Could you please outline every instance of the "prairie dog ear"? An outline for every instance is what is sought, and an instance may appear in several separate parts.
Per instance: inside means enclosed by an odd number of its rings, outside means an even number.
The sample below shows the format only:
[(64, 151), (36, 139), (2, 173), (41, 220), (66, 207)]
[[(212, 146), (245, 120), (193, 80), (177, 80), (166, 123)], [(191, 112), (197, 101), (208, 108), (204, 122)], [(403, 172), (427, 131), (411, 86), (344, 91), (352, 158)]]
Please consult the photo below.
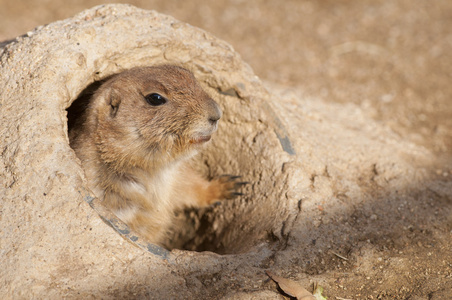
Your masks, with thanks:
[(105, 92), (105, 98), (106, 104), (110, 106), (110, 113), (111, 117), (115, 117), (118, 111), (120, 103), (121, 103), (121, 99), (117, 91), (114, 89), (110, 87)]

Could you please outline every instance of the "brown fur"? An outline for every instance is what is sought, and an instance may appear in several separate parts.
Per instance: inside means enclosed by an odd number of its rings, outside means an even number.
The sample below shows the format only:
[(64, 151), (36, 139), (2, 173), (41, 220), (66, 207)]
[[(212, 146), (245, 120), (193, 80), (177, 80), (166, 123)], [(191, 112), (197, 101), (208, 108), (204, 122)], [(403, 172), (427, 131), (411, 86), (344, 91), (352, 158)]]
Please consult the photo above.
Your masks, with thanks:
[[(231, 198), (239, 184), (235, 182), (235, 177), (222, 177), (209, 182), (191, 169), (187, 162), (216, 130), (221, 111), (217, 103), (208, 96), (190, 72), (183, 68), (172, 66), (159, 66), (132, 69), (114, 76), (101, 85), (91, 100), (81, 122), (71, 129), (69, 136), (72, 147), (81, 161), (91, 188), (98, 198), (120, 218), (133, 229), (153, 243), (161, 244), (176, 209), (188, 206), (205, 206), (224, 198)], [(144, 97), (152, 93), (158, 93), (168, 100), (165, 104), (157, 106), (150, 105)]]

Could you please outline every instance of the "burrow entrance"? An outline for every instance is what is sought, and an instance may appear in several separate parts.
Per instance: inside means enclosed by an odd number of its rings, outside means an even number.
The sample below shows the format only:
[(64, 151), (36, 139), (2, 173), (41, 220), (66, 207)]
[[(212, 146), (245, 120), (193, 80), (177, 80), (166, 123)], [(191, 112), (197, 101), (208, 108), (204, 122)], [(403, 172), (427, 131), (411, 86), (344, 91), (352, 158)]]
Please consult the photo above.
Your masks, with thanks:
[[(253, 103), (248, 99), (240, 98), (237, 93), (218, 87), (209, 86), (201, 82), (210, 96), (220, 104), (224, 113), (217, 132), (208, 146), (193, 159), (193, 166), (202, 174), (209, 179), (225, 174), (239, 175), (250, 184), (242, 188), (243, 195), (231, 200), (226, 200), (204, 208), (188, 208), (184, 210), (175, 211), (175, 218), (165, 243), (167, 249), (179, 249), (195, 251), (210, 251), (222, 254), (245, 253), (261, 242), (276, 242), (274, 231), (279, 229), (285, 217), (275, 213), (285, 204), (280, 202), (287, 188), (282, 171), (282, 166), (293, 153), (289, 139), (278, 118), (262, 100)], [(67, 110), (68, 128), (69, 132), (78, 122), (83, 122), (83, 115), (92, 96), (108, 77), (102, 80), (93, 82), (83, 90)], [(112, 223), (119, 224), (120, 220), (110, 215)], [(127, 231), (127, 226), (123, 230), (116, 230), (121, 234)], [(254, 110), (262, 110), (258, 113), (249, 114)], [(109, 219), (98, 211), (104, 220)]]

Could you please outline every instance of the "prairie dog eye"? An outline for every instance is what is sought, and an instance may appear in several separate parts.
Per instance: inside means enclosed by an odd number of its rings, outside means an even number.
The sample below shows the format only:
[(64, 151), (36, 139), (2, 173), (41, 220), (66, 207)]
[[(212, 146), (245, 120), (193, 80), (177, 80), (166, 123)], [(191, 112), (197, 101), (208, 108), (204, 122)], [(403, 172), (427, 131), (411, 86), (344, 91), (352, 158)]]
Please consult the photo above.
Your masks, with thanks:
[(153, 93), (149, 94), (144, 97), (147, 102), (148, 103), (153, 106), (159, 106), (166, 103), (167, 101), (167, 99), (159, 94), (157, 93)]

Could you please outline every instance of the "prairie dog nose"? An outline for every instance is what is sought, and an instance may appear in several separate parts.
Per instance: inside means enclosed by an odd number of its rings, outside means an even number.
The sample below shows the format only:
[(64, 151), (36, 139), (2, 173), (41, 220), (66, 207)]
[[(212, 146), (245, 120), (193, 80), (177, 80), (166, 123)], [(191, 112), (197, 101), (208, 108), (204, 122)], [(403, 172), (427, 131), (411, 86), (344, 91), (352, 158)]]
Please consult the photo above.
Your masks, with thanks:
[(221, 117), (222, 116), (222, 112), (219, 106), (215, 101), (211, 100), (211, 101), (209, 104), (209, 111), (208, 118), (209, 122), (213, 125), (215, 125)]

